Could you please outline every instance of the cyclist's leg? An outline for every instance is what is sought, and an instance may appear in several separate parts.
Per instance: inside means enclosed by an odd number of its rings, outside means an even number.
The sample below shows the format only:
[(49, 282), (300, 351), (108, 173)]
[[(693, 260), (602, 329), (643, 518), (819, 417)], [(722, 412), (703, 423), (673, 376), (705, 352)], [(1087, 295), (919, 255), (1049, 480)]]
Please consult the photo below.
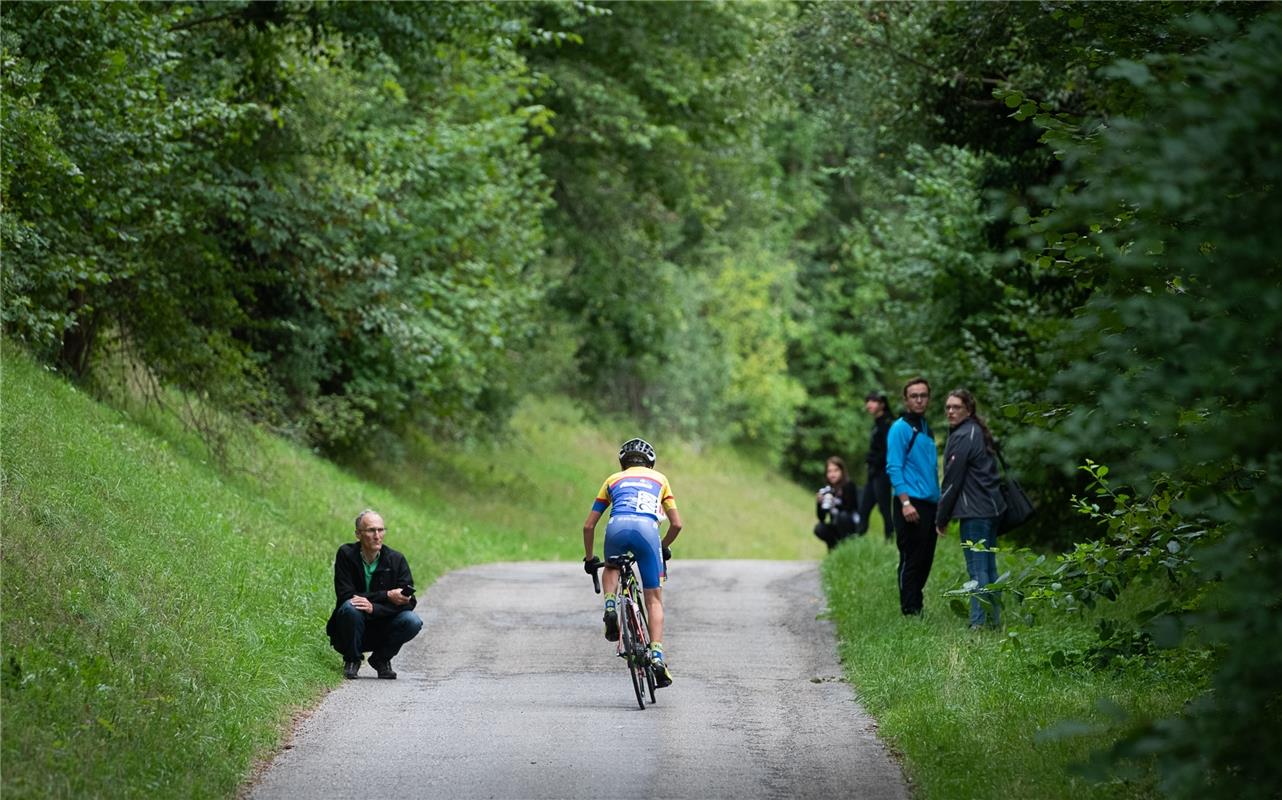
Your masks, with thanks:
[[(602, 587), (604, 594), (604, 609), (603, 618), (605, 639), (612, 642), (619, 641), (619, 622), (617, 614), (617, 593), (621, 578), (620, 572), (616, 567), (605, 566), (602, 573)], [(603, 549), (607, 561), (612, 558), (630, 551), (634, 525), (629, 524), (628, 517), (611, 517), (606, 527)]]
[(651, 642), (662, 642), (663, 633), (664, 617), (662, 602), (662, 588), (651, 589), (647, 588), (644, 593)]
[(665, 687), (671, 684), (672, 676), (667, 667), (663, 651), (662, 640), (665, 619), (662, 604), (662, 592), (661, 585), (662, 565), (661, 544), (657, 522), (646, 522), (633, 538), (632, 551), (636, 557), (641, 578), (649, 625), (652, 663), (655, 667), (656, 686)]
[[(628, 547), (635, 556), (643, 587), (648, 597), (650, 589), (659, 589), (661, 585), (662, 563), (661, 546), (658, 523), (646, 517), (634, 517), (635, 522), (627, 537)], [(651, 605), (647, 598), (647, 608)]]
[(620, 579), (619, 573), (618, 569), (610, 566), (606, 566), (602, 568), (601, 579), (603, 593), (608, 597), (612, 597), (616, 594)]
[[(636, 552), (635, 544), (638, 539), (638, 517), (624, 515), (618, 517), (612, 516), (607, 523), (603, 549), (606, 560), (630, 552)], [(616, 593), (620, 580), (618, 568), (607, 566), (602, 571), (602, 588), (605, 593), (612, 596)]]

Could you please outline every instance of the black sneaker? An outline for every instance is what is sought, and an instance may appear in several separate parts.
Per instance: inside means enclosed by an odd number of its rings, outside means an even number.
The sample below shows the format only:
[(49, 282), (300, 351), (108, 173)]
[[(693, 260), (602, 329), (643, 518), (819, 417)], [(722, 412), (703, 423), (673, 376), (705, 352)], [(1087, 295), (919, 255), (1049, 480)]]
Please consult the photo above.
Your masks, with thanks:
[(345, 661), (344, 666), (344, 677), (347, 679), (356, 679), (362, 662), (358, 661)]
[(397, 673), (392, 669), (390, 659), (386, 660), (380, 659), (374, 655), (369, 658), (370, 666), (376, 670), (378, 679), (397, 679)]
[(651, 664), (655, 677), (655, 682), (656, 688), (663, 688), (671, 685), (673, 681), (661, 651), (651, 651)]
[(607, 607), (606, 611), (604, 612), (603, 619), (605, 626), (604, 636), (608, 641), (615, 642), (619, 641), (619, 630), (616, 609)]

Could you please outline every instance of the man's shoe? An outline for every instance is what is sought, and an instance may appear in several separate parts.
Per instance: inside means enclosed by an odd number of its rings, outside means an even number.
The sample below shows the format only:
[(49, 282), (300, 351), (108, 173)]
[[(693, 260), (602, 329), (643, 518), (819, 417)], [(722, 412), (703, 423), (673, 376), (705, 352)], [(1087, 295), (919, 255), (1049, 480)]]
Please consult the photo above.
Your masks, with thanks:
[(356, 679), (361, 665), (361, 661), (345, 661), (344, 666), (344, 677), (347, 679)]
[(615, 642), (619, 641), (619, 631), (617, 615), (615, 608), (607, 606), (603, 616), (605, 628), (604, 636), (608, 641)]
[(672, 684), (673, 679), (664, 659), (662, 652), (658, 651), (652, 651), (651, 656), (651, 663), (655, 676), (656, 688), (663, 688)]
[(380, 659), (372, 655), (369, 659), (370, 665), (376, 670), (378, 679), (397, 679), (397, 673), (392, 669), (390, 659), (386, 660)]

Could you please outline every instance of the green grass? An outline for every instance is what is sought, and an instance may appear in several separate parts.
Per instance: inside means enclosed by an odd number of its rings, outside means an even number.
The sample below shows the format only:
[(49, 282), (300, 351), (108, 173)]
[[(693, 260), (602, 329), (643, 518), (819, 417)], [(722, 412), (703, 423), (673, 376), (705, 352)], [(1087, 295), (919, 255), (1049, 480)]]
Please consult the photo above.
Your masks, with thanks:
[[(493, 442), (466, 447), (438, 445), (421, 436), (407, 443), (409, 458), (396, 464), (371, 463), (360, 469), (370, 480), (391, 488), (467, 536), (481, 536), (484, 559), (581, 558), (582, 523), (603, 480), (618, 468), (616, 454), (619, 443), (637, 434), (634, 426), (616, 420), (592, 418), (582, 409), (561, 398), (527, 402), (516, 413), (509, 428)], [(659, 456), (658, 468), (669, 477), (686, 528), (673, 547), (675, 558), (720, 558), (815, 559), (823, 557), (824, 547), (811, 533), (814, 504), (810, 494), (751, 459), (725, 448), (697, 449), (682, 441), (654, 440)], [(597, 529), (597, 550), (605, 531), (603, 522)]]
[[(1157, 795), (1143, 771), (1137, 780), (1094, 783), (1080, 776), (1073, 766), (1088, 760), (1093, 749), (1107, 746), (1119, 736), (1118, 724), (1100, 703), (1105, 700), (1137, 716), (1170, 714), (1198, 690), (1177, 666), (1145, 667), (1132, 664), (1099, 672), (1078, 668), (1053, 669), (1044, 656), (1053, 642), (1081, 641), (1099, 613), (1122, 616), (1143, 598), (1124, 598), (1120, 606), (1031, 631), (1022, 653), (1003, 646), (1002, 632), (968, 630), (966, 621), (950, 611), (941, 592), (958, 586), (966, 579), (962, 554), (955, 531), (938, 546), (934, 569), (926, 590), (926, 611), (921, 619), (900, 616), (895, 576), (897, 551), (878, 536), (843, 543), (824, 564), (825, 582), (846, 674), (867, 710), (879, 720), (879, 734), (901, 754), (918, 800), (1038, 798), (1042, 799), (1139, 798)], [(1066, 720), (1082, 721), (1094, 732), (1079, 736), (1057, 735)]]
[[(0, 697), (3, 797), (229, 797), (236, 793), (255, 763), (276, 748), (293, 713), (312, 704), (340, 680), (337, 660), (322, 632), (332, 604), (332, 558), (337, 545), (352, 538), (352, 518), (363, 506), (378, 508), (389, 524), (388, 543), (407, 553), (420, 587), (449, 569), (482, 561), (581, 558), (581, 523), (602, 480), (611, 470), (624, 425), (589, 420), (564, 399), (529, 404), (494, 444), (467, 448), (412, 441), (406, 460), (343, 469), (282, 441), (250, 432), (235, 438), (230, 467), (216, 467), (202, 444), (165, 413), (141, 410), (127, 414), (96, 402), (4, 343), (0, 403), (0, 612)], [(679, 557), (818, 557), (823, 550), (810, 533), (811, 495), (730, 451), (698, 451), (680, 442), (659, 442), (661, 465), (673, 482), (687, 529), (674, 549)]]

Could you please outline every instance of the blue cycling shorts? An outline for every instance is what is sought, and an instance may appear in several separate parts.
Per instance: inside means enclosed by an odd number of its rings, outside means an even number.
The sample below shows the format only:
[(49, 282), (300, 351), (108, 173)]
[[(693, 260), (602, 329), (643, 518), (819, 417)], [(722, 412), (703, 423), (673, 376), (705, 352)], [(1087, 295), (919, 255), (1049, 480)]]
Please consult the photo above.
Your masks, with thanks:
[(655, 589), (661, 587), (662, 560), (659, 524), (653, 517), (634, 515), (611, 516), (606, 527), (604, 551), (606, 559), (629, 552), (634, 555), (640, 572), (642, 585), (646, 589)]

